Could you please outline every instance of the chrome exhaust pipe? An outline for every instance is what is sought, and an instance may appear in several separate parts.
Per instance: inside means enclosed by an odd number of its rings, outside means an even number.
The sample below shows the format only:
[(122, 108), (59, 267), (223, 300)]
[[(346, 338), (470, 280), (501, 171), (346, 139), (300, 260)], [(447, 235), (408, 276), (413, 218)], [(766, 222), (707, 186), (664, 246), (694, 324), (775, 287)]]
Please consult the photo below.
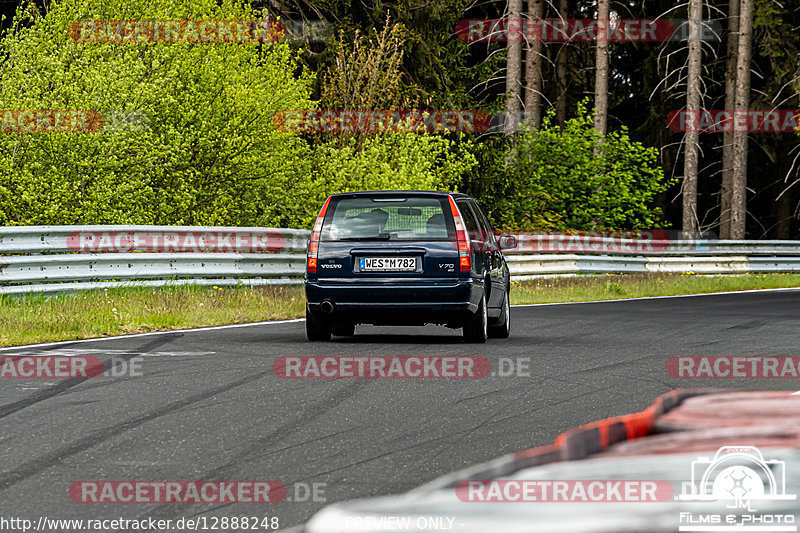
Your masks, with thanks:
[(334, 310), (334, 305), (331, 301), (325, 300), (327, 301), (323, 301), (320, 305), (320, 311), (323, 313), (328, 314), (332, 314)]

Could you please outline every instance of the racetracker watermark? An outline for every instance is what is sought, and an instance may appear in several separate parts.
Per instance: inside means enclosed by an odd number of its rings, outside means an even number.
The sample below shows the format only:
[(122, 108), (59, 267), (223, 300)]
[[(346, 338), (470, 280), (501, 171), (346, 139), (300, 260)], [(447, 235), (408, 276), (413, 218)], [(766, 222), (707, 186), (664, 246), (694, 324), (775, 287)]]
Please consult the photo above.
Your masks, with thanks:
[(128, 111), (118, 111), (105, 111), (102, 113), (103, 117), (103, 124), (102, 131), (110, 131), (115, 130), (128, 132), (143, 131), (149, 128), (152, 122), (152, 116), (147, 112), (138, 110)]
[(667, 125), (672, 132), (697, 132), (704, 133), (743, 132), (776, 133), (800, 133), (800, 110), (697, 110), (693, 111), (683, 110), (676, 110), (668, 114)]
[(196, 231), (153, 232), (93, 231), (71, 233), (67, 238), (67, 248), (72, 251), (81, 252), (126, 252), (133, 251), (172, 252), (265, 252), (280, 251), (287, 247), (287, 239), (279, 232), (250, 232), (246, 231), (236, 232)]
[(83, 20), (70, 22), (68, 31), (69, 37), (74, 41), (81, 43), (114, 43), (135, 44), (180, 43), (215, 44), (224, 43), (270, 43), (279, 41), (286, 33), (286, 29), (279, 21), (265, 20), (180, 20), (154, 19), (152, 20)]
[(384, 379), (469, 379), (484, 378), (490, 374), (491, 364), (488, 359), (480, 356), (306, 356), (280, 356), (273, 362), (273, 371), (276, 376), (282, 378), (318, 378), (325, 379), (348, 378)]
[(0, 116), (2, 120), (0, 127), (0, 132), (5, 133), (88, 133), (100, 131), (104, 124), (104, 118), (99, 112), (90, 110), (42, 110), (25, 109), (21, 110), (0, 110)]
[(701, 39), (708, 41), (720, 41), (722, 27), (719, 21), (706, 21), (696, 24), (686, 20), (667, 19), (560, 19), (506, 18), (508, 19), (461, 19), (456, 26), (456, 34), (459, 39), (469, 42), (613, 42), (647, 42), (686, 41), (694, 31), (699, 31)]
[(104, 368), (103, 360), (93, 356), (78, 356), (74, 357), (56, 356), (5, 356), (0, 359), (0, 378), (57, 378), (61, 379), (76, 378), (90, 378), (102, 375)]
[(674, 492), (672, 484), (668, 481), (657, 480), (478, 480), (466, 480), (458, 483), (455, 490), (458, 498), (464, 502), (627, 502), (664, 502), (672, 500)]
[(492, 124), (493, 118), (484, 111), (476, 110), (375, 110), (371, 111), (351, 110), (287, 110), (278, 112), (273, 118), (273, 125), (278, 131), (296, 133), (368, 133), (372, 134), (385, 132), (404, 133), (446, 133), (450, 132), (473, 133), (487, 131)]
[[(680, 251), (703, 250), (707, 248), (703, 240), (715, 239), (715, 235), (709, 233), (704, 235), (702, 240), (679, 231), (654, 229), (655, 230), (589, 231), (575, 231), (568, 233), (553, 233), (523, 232), (510, 234), (517, 240), (514, 246), (503, 244), (503, 251), (514, 253), (532, 253), (536, 252), (547, 253), (605, 253), (636, 254), (655, 254), (667, 251)], [(485, 243), (489, 241), (481, 231), (472, 231), (468, 233), (474, 242)], [(494, 236), (497, 241), (506, 233), (496, 232)]]
[(194, 518), (157, 519), (150, 517), (138, 519), (121, 518), (71, 519), (53, 518), (41, 516), (36, 520), (20, 518), (8, 518), (0, 516), (0, 531), (18, 530), (24, 533), (28, 531), (51, 532), (61, 531), (74, 532), (81, 531), (94, 532), (119, 531), (125, 532), (138, 531), (159, 531), (172, 532), (195, 531), (233, 531), (246, 530), (267, 531), (280, 529), (280, 519), (276, 516), (267, 515), (225, 516), (204, 515)]
[(333, 27), (329, 22), (322, 20), (296, 21), (294, 20), (283, 20), (276, 23), (285, 33), (283, 40), (287, 41), (313, 43), (318, 43), (325, 42), (333, 36)]
[(796, 378), (800, 377), (800, 356), (675, 356), (668, 359), (666, 366), (667, 373), (673, 378), (732, 379), (763, 379)]
[(72, 483), (69, 488), (69, 497), (75, 503), (102, 503), (189, 504), (223, 504), (242, 503), (275, 504), (287, 498), (287, 486), (277, 481), (131, 481), (80, 481)]
[(436, 531), (448, 531), (456, 529), (455, 525), (456, 517), (444, 515), (425, 515), (421, 516), (397, 515), (383, 515), (377, 516), (346, 516), (338, 522), (338, 529), (335, 525), (330, 531), (341, 533), (350, 533), (384, 531), (394, 532), (403, 531), (427, 532)]
[[(664, 251), (669, 247), (671, 239), (666, 230), (632, 230), (630, 231), (579, 231), (568, 234), (540, 233), (530, 232), (513, 234), (517, 240), (516, 246), (512, 248), (504, 248), (505, 251), (522, 253), (529, 252), (621, 252), (640, 253)], [(503, 234), (498, 232), (497, 237)]]
[(0, 357), (0, 378), (13, 379), (88, 379), (101, 376), (106, 377), (143, 377), (142, 363), (141, 359), (137, 358), (112, 357), (106, 365), (99, 357), (82, 355), (72, 356), (50, 355), (18, 355)]

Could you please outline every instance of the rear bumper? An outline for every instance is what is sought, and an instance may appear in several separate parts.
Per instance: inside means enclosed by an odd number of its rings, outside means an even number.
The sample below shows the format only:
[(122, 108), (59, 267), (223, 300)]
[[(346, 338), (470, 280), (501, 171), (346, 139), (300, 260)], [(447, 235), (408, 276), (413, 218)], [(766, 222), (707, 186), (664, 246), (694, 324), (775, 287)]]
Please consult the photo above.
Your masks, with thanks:
[(306, 280), (305, 287), (307, 306), (312, 311), (319, 311), (321, 302), (328, 301), (334, 305), (333, 319), (346, 319), (363, 323), (389, 324), (447, 323), (457, 321), (467, 313), (476, 311), (484, 289), (482, 281), (469, 279), (422, 282), (371, 282), (366, 284), (364, 280), (342, 281), (332, 282), (325, 280)]

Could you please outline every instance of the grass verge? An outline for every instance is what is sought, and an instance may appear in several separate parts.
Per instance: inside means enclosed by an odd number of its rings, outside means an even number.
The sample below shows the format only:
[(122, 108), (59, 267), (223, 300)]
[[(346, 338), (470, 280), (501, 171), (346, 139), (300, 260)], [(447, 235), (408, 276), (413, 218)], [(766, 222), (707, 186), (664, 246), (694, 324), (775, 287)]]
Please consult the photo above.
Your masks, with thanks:
[(592, 301), (644, 297), (723, 292), (755, 289), (800, 287), (800, 275), (794, 274), (741, 275), (721, 276), (706, 276), (690, 274), (629, 274), (625, 275), (607, 275), (548, 278), (522, 282), (512, 282), (512, 304), (523, 304)]
[[(189, 286), (175, 286), (163, 288), (128, 288), (103, 291), (87, 291), (65, 296), (0, 297), (0, 346), (87, 338), (155, 331), (302, 317), (304, 313), (304, 299), (302, 286), (217, 288)], [(542, 279), (512, 283), (512, 304), (521, 304), (588, 301), (730, 291), (753, 289), (800, 287), (800, 275), (788, 274), (709, 276), (656, 274), (585, 276)]]
[(88, 291), (62, 296), (39, 296), (19, 298), (0, 297), (0, 346), (86, 338), (247, 322), (304, 317), (304, 294), (301, 286), (275, 287), (222, 287), (174, 286), (162, 288), (123, 288), (104, 291)]

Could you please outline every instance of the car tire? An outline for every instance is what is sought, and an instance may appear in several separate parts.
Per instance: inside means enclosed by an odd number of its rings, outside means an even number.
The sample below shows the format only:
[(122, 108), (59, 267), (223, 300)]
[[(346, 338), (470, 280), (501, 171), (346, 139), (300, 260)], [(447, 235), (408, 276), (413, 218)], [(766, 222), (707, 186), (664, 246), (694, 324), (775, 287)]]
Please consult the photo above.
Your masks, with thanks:
[(307, 309), (306, 312), (306, 329), (307, 339), (310, 341), (328, 341), (331, 337), (331, 327), (327, 320), (322, 316)]
[(332, 328), (332, 334), (336, 336), (342, 336), (349, 337), (354, 335), (355, 331), (355, 324), (351, 323), (346, 323), (337, 325)]
[(501, 322), (488, 328), (489, 338), (508, 338), (510, 334), (510, 312), (509, 295), (506, 291), (501, 316)]
[(467, 316), (463, 328), (463, 334), (466, 341), (472, 343), (485, 343), (488, 336), (488, 316), (485, 291), (479, 303), (478, 308), (475, 313)]

